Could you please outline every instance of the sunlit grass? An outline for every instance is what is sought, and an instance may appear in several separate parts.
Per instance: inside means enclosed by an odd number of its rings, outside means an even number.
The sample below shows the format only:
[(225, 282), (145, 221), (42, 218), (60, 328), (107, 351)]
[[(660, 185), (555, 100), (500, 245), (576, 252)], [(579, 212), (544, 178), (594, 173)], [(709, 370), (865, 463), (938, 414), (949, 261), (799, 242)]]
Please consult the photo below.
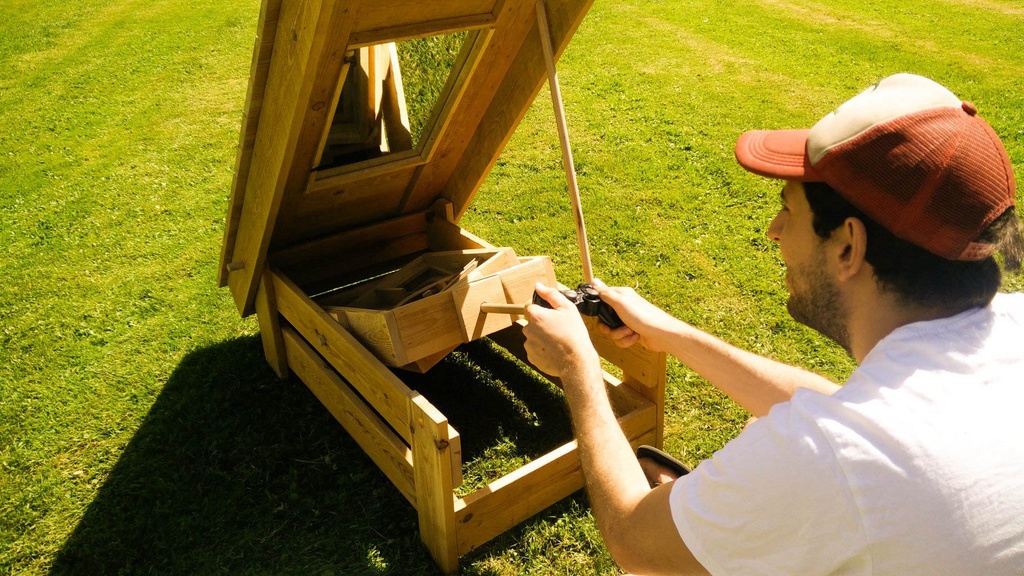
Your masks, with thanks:
[[(215, 278), (259, 4), (253, 0), (73, 2), (5, 0), (0, 14), (0, 278), (0, 573), (175, 573), (416, 574), (434, 570), (418, 539), (416, 513), (300, 383), (278, 381), (264, 363), (254, 319), (239, 319), (232, 300)], [(680, 317), (747, 348), (842, 379), (854, 366), (844, 352), (786, 317), (781, 262), (763, 232), (778, 204), (778, 184), (749, 175), (734, 165), (732, 144), (748, 128), (804, 127), (863, 87), (897, 70), (928, 74), (975, 103), (1004, 139), (1018, 174), (1024, 172), (1024, 63), (1019, 54), (1024, 12), (1012, 1), (877, 1), (598, 1), (558, 65), (597, 275), (610, 283), (630, 285)], [(542, 92), (461, 223), (472, 232), (520, 254), (550, 254), (562, 283), (579, 282), (579, 266), (550, 100)], [(490, 407), (480, 413), (462, 412), (452, 399), (443, 412), (488, 432), (470, 441), (467, 485), (482, 484), (567, 435), (564, 407), (549, 387), (525, 379), (512, 383), (493, 376), (502, 360), (478, 344), (443, 364), (444, 374), (474, 375), (461, 391)], [(467, 574), (616, 574), (583, 496), (549, 509), (462, 560)], [(693, 465), (737, 435), (748, 415), (674, 361), (669, 366), (666, 446)], [(418, 383), (442, 404), (446, 382)]]

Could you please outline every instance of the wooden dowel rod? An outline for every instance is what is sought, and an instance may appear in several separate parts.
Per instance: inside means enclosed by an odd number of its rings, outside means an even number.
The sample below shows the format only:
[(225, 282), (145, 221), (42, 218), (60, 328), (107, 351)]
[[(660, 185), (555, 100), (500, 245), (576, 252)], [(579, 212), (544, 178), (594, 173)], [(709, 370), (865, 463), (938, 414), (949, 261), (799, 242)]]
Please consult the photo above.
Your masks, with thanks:
[(488, 313), (518, 315), (525, 315), (525, 311), (529, 304), (516, 304), (494, 303), (482, 303), (480, 309), (482, 313)]
[(566, 120), (556, 71), (549, 27), (543, 0), (538, 0), (536, 7), (538, 25), (545, 62), (562, 151), (563, 163), (574, 213), (584, 280), (589, 284), (594, 284), (588, 243), (576, 174), (571, 151)]

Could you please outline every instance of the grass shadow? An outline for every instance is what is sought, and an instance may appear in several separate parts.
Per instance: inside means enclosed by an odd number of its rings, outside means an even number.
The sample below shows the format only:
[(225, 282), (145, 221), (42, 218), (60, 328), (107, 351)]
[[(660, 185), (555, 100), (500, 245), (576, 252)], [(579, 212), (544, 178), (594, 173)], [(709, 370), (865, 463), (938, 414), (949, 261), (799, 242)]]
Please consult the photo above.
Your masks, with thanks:
[[(107, 477), (77, 527), (55, 558), (51, 574), (217, 573), (292, 574), (439, 574), (419, 540), (416, 512), (299, 380), (279, 381), (266, 364), (258, 337), (236, 339), (188, 354), (172, 374), (147, 417)], [(474, 343), (456, 352), (426, 375), (400, 375), (444, 411), (463, 436), (466, 462), (483, 461), (483, 467), (495, 467), (492, 446), (514, 437), (515, 452), (530, 457), (560, 444), (570, 435), (568, 418), (559, 392), (521, 370), (513, 387), (502, 380), (512, 361), (486, 343)]]
[(461, 433), (464, 465), (470, 469), (500, 454), (526, 460), (544, 453), (570, 440), (572, 436), (569, 413), (560, 390), (487, 339), (483, 339), (462, 346), (424, 375), (399, 372), (399, 377), (409, 386), (422, 394), (449, 419), (449, 423)]

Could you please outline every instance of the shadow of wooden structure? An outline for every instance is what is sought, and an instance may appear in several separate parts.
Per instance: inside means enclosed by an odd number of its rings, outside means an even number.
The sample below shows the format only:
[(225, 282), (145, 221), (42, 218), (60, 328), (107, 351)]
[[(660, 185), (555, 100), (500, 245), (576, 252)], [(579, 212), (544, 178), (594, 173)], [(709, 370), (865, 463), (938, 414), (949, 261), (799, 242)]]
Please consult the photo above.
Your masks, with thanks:
[[(525, 362), (521, 318), (481, 313), (480, 304), (528, 302), (534, 282), (556, 283), (547, 257), (521, 258), (460, 228), (459, 220), (547, 78), (533, 0), (263, 0), (222, 252), (220, 283), (229, 287), (242, 316), (257, 313), (266, 358), (279, 376), (299, 376), (417, 511), (422, 540), (443, 571), (457, 572), (459, 557), (584, 486), (575, 442), (569, 442), (463, 498), (454, 496), (462, 477), (461, 439), (444, 414), (395, 375), (392, 369), (426, 370), (461, 343), (487, 336)], [(604, 375), (621, 425), (631, 442), (661, 445), (666, 356), (635, 347), (623, 351), (594, 329), (590, 332), (601, 356), (623, 372)], [(420, 137), (411, 135), (396, 42), (462, 32), (463, 44)], [(591, 0), (553, 1), (547, 9), (555, 55), (561, 54), (589, 8)]]

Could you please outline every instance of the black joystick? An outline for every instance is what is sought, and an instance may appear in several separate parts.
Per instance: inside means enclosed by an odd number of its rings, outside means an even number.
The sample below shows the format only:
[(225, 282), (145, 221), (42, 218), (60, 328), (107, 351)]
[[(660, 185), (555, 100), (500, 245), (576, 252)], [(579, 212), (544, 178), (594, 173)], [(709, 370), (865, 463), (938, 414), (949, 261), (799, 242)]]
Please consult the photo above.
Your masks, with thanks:
[[(591, 284), (583, 283), (574, 290), (565, 290), (560, 292), (574, 304), (582, 315), (596, 317), (603, 323), (613, 329), (624, 325), (613, 308), (602, 300), (597, 290)], [(553, 307), (535, 291), (533, 298), (533, 303), (549, 309)]]

